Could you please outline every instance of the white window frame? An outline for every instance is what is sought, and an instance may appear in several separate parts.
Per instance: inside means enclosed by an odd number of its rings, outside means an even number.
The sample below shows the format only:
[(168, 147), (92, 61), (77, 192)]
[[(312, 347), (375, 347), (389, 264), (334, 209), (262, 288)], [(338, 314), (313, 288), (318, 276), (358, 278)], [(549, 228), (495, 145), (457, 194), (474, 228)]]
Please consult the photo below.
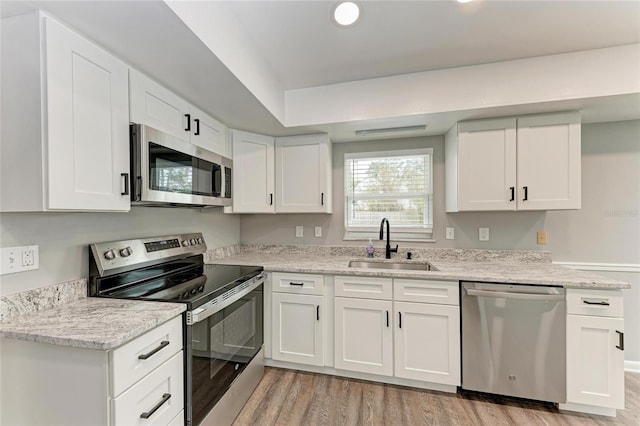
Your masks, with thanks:
[[(347, 167), (348, 160), (353, 159), (402, 156), (415, 155), (428, 155), (430, 163), (429, 167), (428, 186), (432, 192), (427, 193), (428, 203), (428, 209), (425, 209), (425, 213), (431, 218), (431, 226), (417, 227), (406, 227), (394, 226), (393, 222), (390, 225), (392, 240), (397, 241), (433, 242), (433, 201), (434, 197), (433, 190), (433, 148), (422, 148), (418, 149), (395, 150), (370, 152), (344, 153), (343, 174), (344, 208), (344, 235), (343, 240), (358, 240), (379, 239), (379, 226), (365, 227), (348, 227), (348, 218), (349, 206), (351, 195), (347, 190), (347, 178), (348, 174)], [(393, 196), (387, 196), (384, 198), (393, 198)]]

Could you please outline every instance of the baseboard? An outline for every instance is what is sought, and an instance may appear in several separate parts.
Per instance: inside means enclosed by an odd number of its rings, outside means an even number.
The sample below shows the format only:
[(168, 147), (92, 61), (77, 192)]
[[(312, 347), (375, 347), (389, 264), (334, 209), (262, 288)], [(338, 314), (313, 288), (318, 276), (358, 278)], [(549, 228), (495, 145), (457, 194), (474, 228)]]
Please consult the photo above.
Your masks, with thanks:
[(614, 272), (633, 272), (640, 273), (640, 264), (629, 264), (607, 263), (585, 262), (554, 261), (553, 263), (557, 265), (583, 271), (591, 271)]
[(624, 365), (625, 372), (640, 373), (640, 361), (633, 361), (625, 360)]

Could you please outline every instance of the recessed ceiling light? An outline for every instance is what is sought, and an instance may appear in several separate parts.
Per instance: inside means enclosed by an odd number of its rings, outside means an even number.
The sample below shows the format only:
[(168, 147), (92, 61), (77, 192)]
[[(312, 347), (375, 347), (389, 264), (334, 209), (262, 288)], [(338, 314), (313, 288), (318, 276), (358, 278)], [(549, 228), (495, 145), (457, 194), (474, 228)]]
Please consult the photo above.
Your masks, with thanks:
[(467, 3), (473, 1), (471, 0), (457, 0), (458, 3)]
[(334, 8), (333, 13), (333, 18), (337, 24), (344, 27), (352, 25), (358, 20), (360, 13), (359, 7), (356, 3), (349, 1), (345, 1), (340, 3)]

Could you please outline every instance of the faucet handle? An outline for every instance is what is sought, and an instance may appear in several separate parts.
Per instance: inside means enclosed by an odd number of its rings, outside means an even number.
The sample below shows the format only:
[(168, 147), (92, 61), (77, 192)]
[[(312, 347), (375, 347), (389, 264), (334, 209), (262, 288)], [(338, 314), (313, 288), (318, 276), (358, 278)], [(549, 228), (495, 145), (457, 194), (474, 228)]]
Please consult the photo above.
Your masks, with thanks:
[(396, 245), (395, 248), (391, 249), (390, 248), (390, 252), (392, 252), (397, 253), (398, 251), (398, 245)]

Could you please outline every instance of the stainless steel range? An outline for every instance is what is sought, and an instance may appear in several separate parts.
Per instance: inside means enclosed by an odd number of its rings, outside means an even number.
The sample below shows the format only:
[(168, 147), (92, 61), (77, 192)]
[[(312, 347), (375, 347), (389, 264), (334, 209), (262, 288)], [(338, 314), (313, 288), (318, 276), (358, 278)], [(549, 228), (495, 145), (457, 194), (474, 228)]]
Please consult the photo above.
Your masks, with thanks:
[(204, 265), (203, 258), (206, 246), (201, 233), (91, 244), (89, 296), (184, 303), (187, 309), (184, 315), (185, 385), (185, 425), (213, 424), (217, 425), (230, 424), (240, 410), (263, 375), (263, 284), (265, 280), (262, 267), (227, 265)]

